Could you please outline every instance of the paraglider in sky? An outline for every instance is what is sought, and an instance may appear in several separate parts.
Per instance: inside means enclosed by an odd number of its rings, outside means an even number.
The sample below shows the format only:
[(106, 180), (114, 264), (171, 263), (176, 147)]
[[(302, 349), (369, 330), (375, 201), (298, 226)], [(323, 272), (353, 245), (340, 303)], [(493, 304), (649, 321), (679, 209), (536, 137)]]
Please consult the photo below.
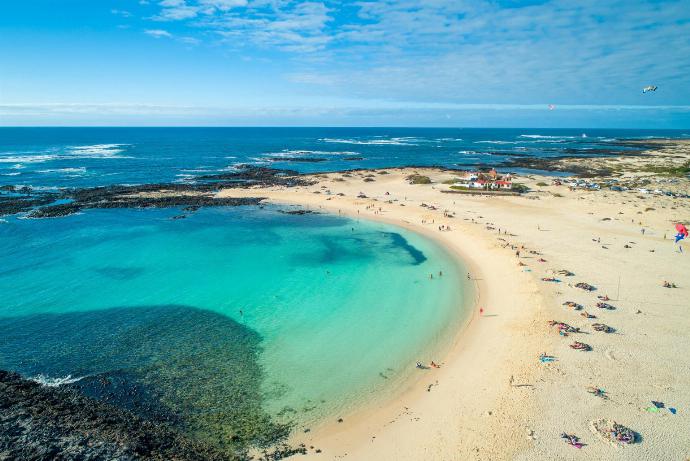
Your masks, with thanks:
[(657, 86), (650, 85), (643, 88), (643, 93), (651, 92), (655, 92), (657, 90)]
[(550, 104), (549, 103), (548, 108), (550, 111), (555, 109), (556, 106), (552, 104)]
[(675, 225), (675, 227), (678, 233), (675, 237), (675, 243), (678, 243), (679, 241), (684, 239), (688, 237), (688, 230), (686, 226), (680, 223), (679, 223)]

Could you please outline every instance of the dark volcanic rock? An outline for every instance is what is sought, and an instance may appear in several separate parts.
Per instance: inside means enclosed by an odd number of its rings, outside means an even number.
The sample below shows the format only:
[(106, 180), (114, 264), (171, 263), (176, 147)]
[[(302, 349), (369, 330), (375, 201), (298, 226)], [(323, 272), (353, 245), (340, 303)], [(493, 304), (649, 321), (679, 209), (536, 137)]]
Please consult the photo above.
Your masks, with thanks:
[(313, 182), (303, 177), (295, 170), (284, 170), (244, 165), (239, 165), (240, 171), (219, 174), (203, 175), (195, 179), (202, 181), (231, 181), (228, 183), (224, 183), (222, 187), (248, 187), (256, 185), (279, 185), (291, 187), (299, 185), (309, 185)]
[(571, 173), (583, 178), (592, 177), (610, 176), (613, 171), (607, 168), (595, 168), (587, 166), (581, 166), (571, 163), (565, 164), (560, 161), (563, 157), (559, 158), (526, 158), (523, 157), (511, 159), (502, 163), (498, 166), (512, 168), (522, 168), (547, 171), (555, 171)]
[[(64, 377), (73, 371), (78, 380), (58, 387), (69, 394), (51, 394), (53, 407), (35, 409), (42, 414), (57, 415), (56, 428), (49, 426), (50, 431), (37, 442), (59, 446), (59, 439), (79, 429), (84, 433), (90, 433), (101, 443), (110, 442), (100, 432), (119, 431), (122, 419), (136, 428), (145, 421), (174, 434), (185, 443), (186, 439), (223, 453), (229, 459), (244, 459), (249, 448), (269, 449), (282, 446), (293, 426), (285, 417), (278, 422), (263, 410), (263, 371), (259, 361), (262, 337), (250, 328), (223, 315), (187, 306), (164, 305), (160, 306), (139, 306), (57, 314), (37, 314), (0, 319), (0, 362), (4, 368), (29, 376)], [(19, 417), (22, 411), (31, 414), (34, 410), (30, 399), (25, 399), (15, 413), (6, 411), (5, 392), (0, 379), (0, 460), (6, 459), (3, 451), (21, 441), (12, 435), (18, 426), (29, 427), (21, 432), (28, 438), (35, 429), (40, 436), (39, 426), (31, 426)], [(196, 459), (183, 457), (146, 455), (143, 459)], [(129, 443), (128, 431), (115, 432), (119, 440)], [(155, 431), (145, 433), (158, 443), (159, 435)], [(131, 459), (103, 455), (99, 459)], [(116, 418), (112, 429), (105, 424)], [(6, 415), (14, 417), (4, 426)], [(28, 456), (8, 459), (33, 459)], [(57, 431), (66, 425), (65, 433)], [(92, 413), (85, 407), (95, 407)]]
[[(65, 190), (60, 193), (39, 194), (23, 196), (0, 195), (0, 216), (24, 212), (28, 212), (30, 218), (41, 218), (65, 216), (87, 209), (103, 208), (155, 208), (184, 207), (186, 211), (194, 211), (202, 207), (258, 205), (264, 198), (215, 198), (214, 193), (223, 188), (244, 188), (252, 186), (270, 186), (277, 185), (287, 187), (310, 185), (315, 181), (295, 171), (249, 166), (243, 166), (239, 171), (214, 175), (197, 176), (197, 183), (189, 184), (174, 183), (170, 184), (118, 185)], [(70, 203), (52, 204), (59, 199)], [(5, 189), (15, 193), (17, 189)], [(22, 187), (21, 192), (30, 193), (25, 191)]]
[(57, 217), (70, 215), (79, 212), (84, 206), (74, 203), (70, 203), (68, 204), (61, 204), (44, 206), (36, 209), (32, 211), (28, 214), (28, 217), (33, 218), (40, 218)]
[(295, 162), (300, 163), (298, 162), (309, 163), (315, 163), (328, 161), (328, 159), (323, 157), (272, 157), (268, 159), (273, 162)]
[(278, 210), (279, 213), (291, 215), (300, 215), (313, 214), (317, 214), (319, 213), (311, 210), (298, 209), (300, 210)]
[(5, 196), (0, 197), (0, 216), (19, 213), (28, 211), (38, 206), (46, 205), (54, 202), (57, 197), (51, 194), (46, 194), (33, 197)]
[(162, 460), (215, 460), (232, 459), (198, 442), (192, 441), (166, 426), (141, 419), (129, 412), (86, 397), (71, 389), (44, 386), (21, 378), (18, 374), (0, 371), (0, 459), (43, 460), (97, 460), (106, 459), (129, 460), (149, 459)]

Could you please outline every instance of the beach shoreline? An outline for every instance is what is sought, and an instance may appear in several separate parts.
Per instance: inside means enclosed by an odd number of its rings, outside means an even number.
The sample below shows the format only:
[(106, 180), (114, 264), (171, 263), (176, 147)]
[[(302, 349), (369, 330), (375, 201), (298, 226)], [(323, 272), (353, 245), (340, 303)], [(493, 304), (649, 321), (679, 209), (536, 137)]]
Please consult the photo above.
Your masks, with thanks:
[[(455, 333), (451, 344), (440, 361), (441, 369), (420, 371), (420, 375), (409, 380), (403, 390), (383, 401), (372, 400), (343, 417), (342, 423), (335, 414), (332, 420), (310, 429), (308, 434), (296, 432), (291, 441), (315, 447), (327, 456), (343, 456), (347, 452), (348, 458), (365, 459), (371, 456), (371, 446), (360, 452), (353, 452), (353, 441), (375, 440), (382, 433), (399, 431), (388, 429), (392, 422), (408, 423), (403, 433), (413, 434), (419, 431), (413, 423), (424, 418), (432, 422), (432, 415), (441, 410), (436, 405), (464, 394), (468, 409), (478, 418), (491, 425), (497, 424), (497, 418), (484, 418), (488, 414), (493, 415), (501, 397), (496, 391), (508, 385), (510, 376), (495, 365), (488, 366), (492, 361), (499, 362), (506, 357), (494, 355), (496, 344), (487, 349), (482, 338), (491, 337), (504, 342), (502, 351), (511, 351), (513, 336), (497, 335), (495, 329), (513, 321), (525, 322), (526, 315), (514, 315), (528, 312), (525, 307), (531, 297), (521, 293), (519, 284), (512, 283), (509, 290), (500, 282), (502, 278), (520, 279), (520, 273), (512, 269), (518, 264), (507, 255), (501, 255), (502, 268), (497, 268), (495, 263), (487, 268), (478, 262), (492, 252), (491, 243), (482, 241), (487, 247), (476, 247), (476, 236), (460, 236), (452, 232), (436, 232), (438, 220), (424, 225), (413, 220), (422, 221), (425, 213), (411, 213), (411, 209), (405, 209), (402, 214), (385, 214), (371, 210), (365, 212), (367, 203), (376, 203), (369, 199), (355, 198), (348, 202), (313, 199), (314, 194), (267, 190), (262, 188), (262, 193), (269, 203), (280, 205), (297, 205), (313, 211), (381, 222), (405, 228), (435, 242), (452, 253), (457, 261), (468, 269), (475, 285), (471, 313), (463, 324)], [(419, 454), (412, 454), (409, 447), (394, 450), (394, 444), (384, 442), (375, 456), (381, 459), (417, 459), (434, 446), (447, 448), (436, 450), (433, 456), (437, 459), (450, 459), (457, 450), (453, 446), (467, 436), (476, 433), (476, 427), (466, 433), (436, 435), (436, 428), (428, 427), (429, 446), (418, 444)], [(464, 380), (464, 370), (473, 369), (490, 369), (500, 375), (498, 388), (482, 387), (480, 393), (485, 395), (478, 400), (473, 397), (481, 384)], [(484, 445), (478, 437), (469, 453), (504, 457), (515, 450), (515, 443), (508, 447), (497, 447), (493, 443)], [(499, 324), (487, 322), (480, 328), (479, 308), (485, 309), (483, 321), (506, 315), (506, 320)], [(255, 193), (251, 188), (245, 191), (231, 189), (221, 192), (229, 197)], [(530, 370), (516, 366), (512, 374), (527, 379)], [(428, 407), (428, 397), (435, 396), (435, 405)], [(448, 427), (452, 427), (453, 414), (446, 416)], [(504, 306), (518, 307), (511, 313), (506, 312), (507, 307), (501, 308), (502, 302)], [(443, 221), (452, 228), (453, 217)], [(492, 260), (500, 255), (492, 254)], [(409, 439), (419, 441), (418, 436)], [(504, 286), (502, 291), (495, 288)]]
[[(659, 365), (659, 360), (687, 362), (688, 358), (678, 358), (678, 342), (689, 322), (681, 313), (687, 287), (670, 290), (661, 287), (660, 280), (680, 280), (690, 267), (668, 239), (674, 223), (690, 219), (688, 200), (680, 196), (588, 189), (556, 184), (550, 177), (531, 175), (517, 178), (532, 190), (526, 195), (505, 197), (443, 194), (456, 172), (436, 169), (398, 168), (315, 174), (316, 184), (291, 188), (273, 187), (221, 190), (220, 198), (260, 195), (271, 203), (396, 224), (433, 240), (454, 252), (480, 281), (478, 306), (484, 308), (484, 316), (473, 319), (457, 336), (440, 369), (426, 372), (390, 401), (373, 403), (304, 433), (296, 433), (293, 440), (312, 448), (307, 454), (322, 459), (580, 459), (603, 458), (626, 459), (680, 459), (690, 442), (690, 436), (677, 433), (688, 417), (677, 413), (656, 422), (645, 409), (651, 400), (672, 400), (675, 406), (690, 406), (690, 393), (679, 385), (690, 378), (690, 371)], [(630, 426), (645, 440), (622, 451), (603, 441), (591, 428), (594, 421), (605, 418)], [(585, 334), (564, 338), (547, 324), (553, 319), (578, 326)], [(560, 438), (562, 432), (577, 434), (587, 446), (575, 451)], [(569, 301), (581, 304), (599, 319), (589, 321), (562, 304)], [(659, 175), (654, 180), (682, 192), (688, 179), (671, 180)], [(586, 392), (590, 386), (600, 386), (616, 397), (602, 400)], [(597, 295), (611, 295), (614, 310), (596, 309)], [(614, 325), (614, 335), (591, 331), (592, 321)], [(574, 339), (592, 344), (592, 352), (580, 352), (567, 347)], [(406, 178), (412, 174), (429, 176), (431, 184), (413, 185)], [(600, 288), (592, 294), (576, 288), (574, 283), (587, 281)], [(619, 180), (646, 181), (637, 170)], [(664, 444), (660, 433), (674, 434), (678, 442)], [(665, 376), (640, 381), (637, 371)], [(554, 363), (540, 363), (541, 353), (558, 357)], [(661, 323), (664, 335), (653, 334)], [(633, 379), (638, 381), (632, 390), (628, 383)], [(450, 231), (441, 231), (438, 226), (450, 226)]]

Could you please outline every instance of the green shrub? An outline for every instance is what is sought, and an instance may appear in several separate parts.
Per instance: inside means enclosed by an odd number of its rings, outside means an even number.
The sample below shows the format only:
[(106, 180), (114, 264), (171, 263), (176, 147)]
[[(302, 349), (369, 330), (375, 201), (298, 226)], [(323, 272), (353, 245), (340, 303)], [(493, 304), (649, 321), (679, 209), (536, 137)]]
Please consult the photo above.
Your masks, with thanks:
[(529, 191), (529, 188), (523, 184), (515, 183), (512, 184), (512, 189), (510, 189), (514, 192), (520, 193), (524, 193)]
[(410, 183), (411, 184), (432, 184), (431, 179), (427, 176), (426, 176), (415, 174), (411, 175), (406, 178)]

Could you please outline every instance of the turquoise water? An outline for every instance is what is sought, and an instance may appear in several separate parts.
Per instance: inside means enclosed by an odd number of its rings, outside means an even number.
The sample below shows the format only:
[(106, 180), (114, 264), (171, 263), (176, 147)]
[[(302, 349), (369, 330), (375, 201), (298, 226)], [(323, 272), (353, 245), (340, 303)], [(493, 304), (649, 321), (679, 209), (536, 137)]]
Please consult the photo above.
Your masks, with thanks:
[[(96, 210), (59, 219), (33, 220), (11, 218), (0, 226), (0, 291), (3, 295), (0, 311), (0, 366), (51, 382), (59, 378), (86, 382), (105, 375), (119, 383), (135, 382), (161, 412), (168, 412), (197, 433), (244, 417), (248, 426), (294, 421), (306, 425), (399, 389), (417, 361), (437, 360), (463, 321), (463, 271), (441, 247), (415, 234), (387, 225), (320, 214), (296, 216), (282, 214), (273, 209), (241, 208), (202, 209), (185, 219), (171, 220), (180, 210)], [(252, 441), (259, 436), (252, 432), (245, 438)]]

